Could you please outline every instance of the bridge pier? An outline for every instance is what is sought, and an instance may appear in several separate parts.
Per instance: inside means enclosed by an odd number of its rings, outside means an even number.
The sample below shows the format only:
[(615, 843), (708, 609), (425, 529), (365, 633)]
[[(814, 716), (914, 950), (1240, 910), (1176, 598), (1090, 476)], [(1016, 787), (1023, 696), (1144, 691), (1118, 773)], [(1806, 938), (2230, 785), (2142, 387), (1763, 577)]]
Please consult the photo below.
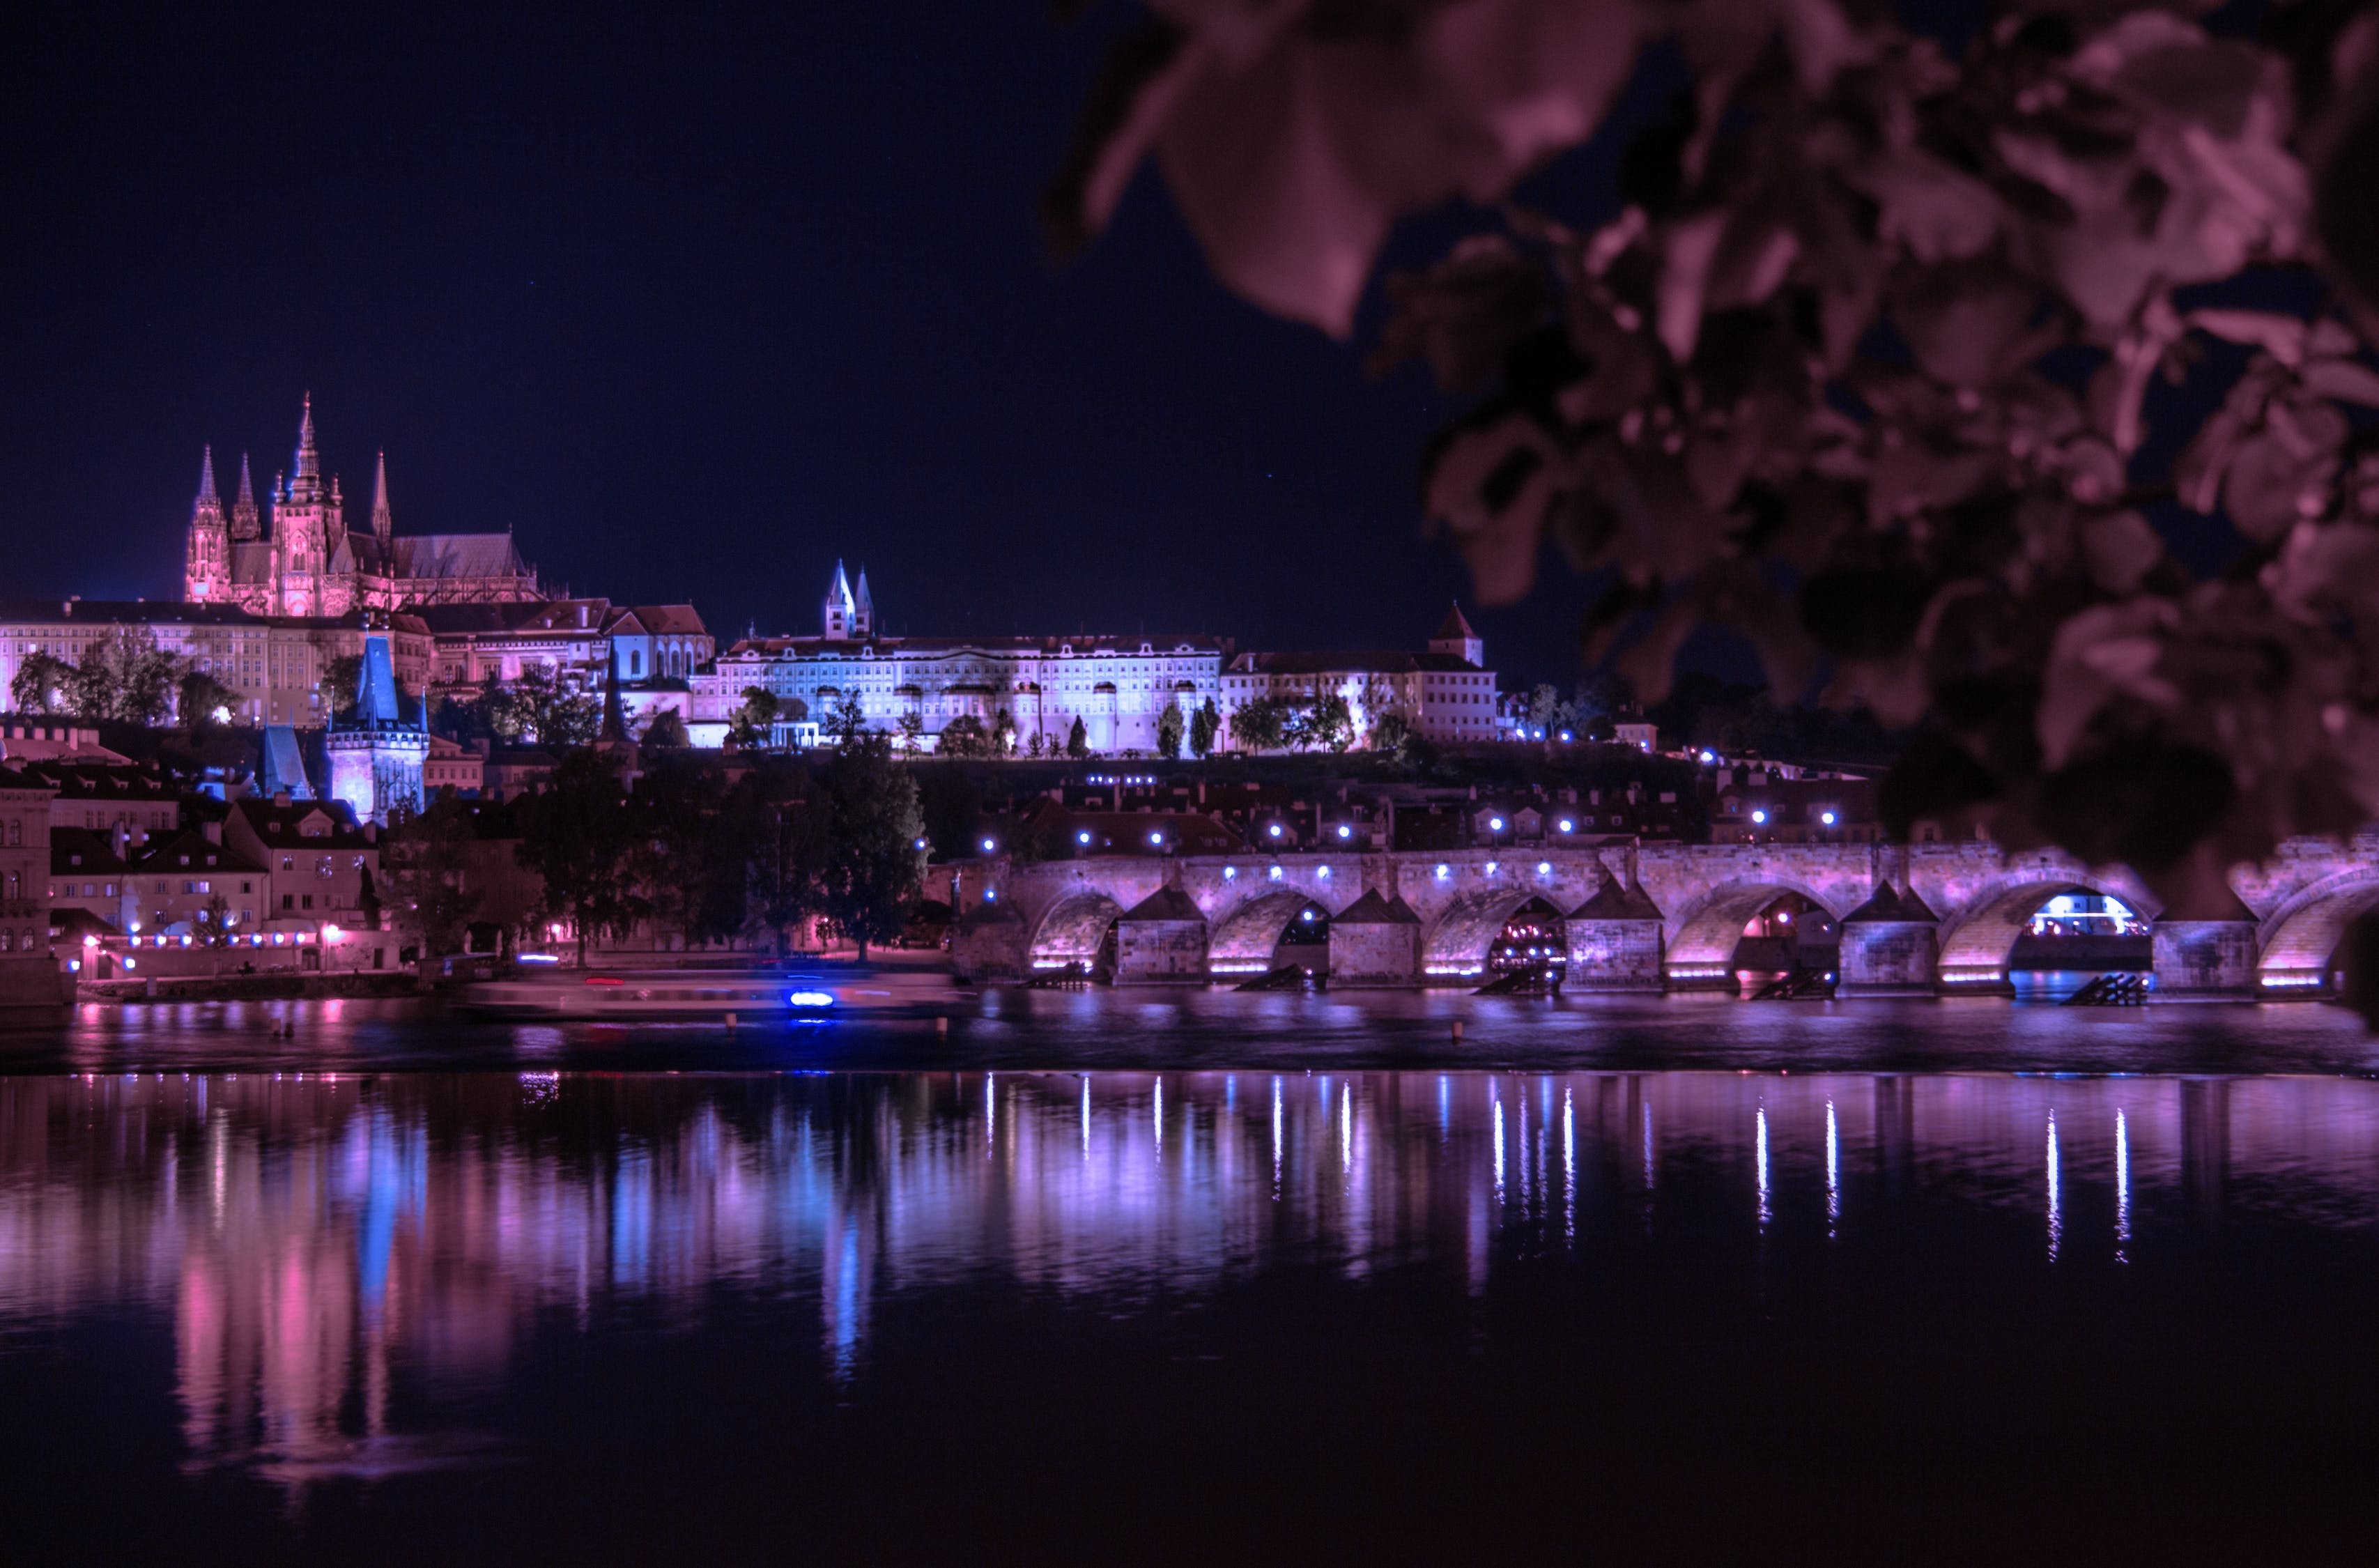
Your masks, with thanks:
[(1657, 992), (1663, 989), (1665, 946), (1662, 913), (1639, 886), (1624, 887), (1606, 873), (1600, 889), (1568, 916), (1565, 924), (1568, 952), (1564, 989), (1584, 992)]
[(1938, 994), (1938, 922), (1928, 906), (1913, 890), (1902, 896), (1887, 881), (1879, 881), (1870, 899), (1843, 917), (1841, 926), (1837, 994), (1843, 996), (1931, 995)]
[(2151, 930), (2154, 984), (2148, 999), (2155, 1002), (2228, 1001), (2251, 999), (2258, 990), (2256, 925), (2252, 920), (2193, 921), (2159, 920)]
[(1011, 903), (1002, 901), (977, 904), (963, 914), (952, 935), (951, 949), (954, 968), (961, 975), (976, 981), (1018, 981), (1026, 977), (1029, 932), (1023, 915)]
[(1207, 979), (1208, 926), (1202, 912), (1192, 899), (1175, 886), (1161, 888), (1117, 918), (1115, 927), (1117, 943), (1115, 983), (1118, 985), (1206, 983)]
[(1420, 983), (1422, 926), (1420, 920), (1401, 897), (1384, 898), (1373, 888), (1331, 920), (1329, 938), (1329, 983), (1332, 989), (1362, 988), (1418, 988)]

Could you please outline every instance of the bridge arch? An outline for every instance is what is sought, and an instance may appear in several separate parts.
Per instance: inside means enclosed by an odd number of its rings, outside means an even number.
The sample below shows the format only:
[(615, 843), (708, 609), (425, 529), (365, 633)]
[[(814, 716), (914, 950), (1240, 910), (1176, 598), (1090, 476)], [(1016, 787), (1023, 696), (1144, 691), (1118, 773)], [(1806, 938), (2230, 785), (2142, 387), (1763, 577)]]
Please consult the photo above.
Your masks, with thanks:
[(1531, 902), (1542, 902), (1554, 920), (1562, 919), (1562, 911), (1545, 899), (1541, 888), (1516, 886), (1480, 890), (1457, 897), (1449, 903), (1427, 935), (1422, 963), (1424, 981), (1475, 980), (1485, 975), (1493, 946), (1508, 923)]
[(1830, 921), (1839, 926), (1842, 911), (1807, 884), (1788, 879), (1765, 878), (1721, 884), (1702, 896), (1682, 915), (1668, 946), (1668, 968), (1731, 973), (1735, 950), (1746, 923), (1786, 894), (1796, 895), (1825, 912)]
[(1209, 972), (1217, 975), (1254, 973), (1271, 968), (1274, 953), (1291, 925), (1308, 908), (1320, 911), (1319, 918), (1328, 919), (1329, 909), (1299, 888), (1284, 888), (1246, 900), (1214, 927), (1208, 948)]
[(1062, 969), (1069, 964), (1079, 964), (1086, 971), (1096, 965), (1105, 935), (1123, 911), (1122, 905), (1104, 892), (1085, 890), (1063, 898), (1047, 911), (1035, 929), (1028, 948), (1028, 966), (1034, 970)]
[(2152, 924), (2161, 909), (2136, 887), (2121, 886), (2092, 874), (2056, 871), (2028, 870), (1993, 883), (1944, 922), (1939, 946), (1938, 974), (1944, 984), (1999, 984), (2006, 980), (2008, 964), (2016, 942), (2035, 914), (2049, 899), (2062, 893), (2087, 893), (2115, 899)]
[(2326, 876), (2280, 904), (2260, 925), (2258, 980), (2268, 991), (2315, 993), (2327, 987), (2334, 954), (2349, 924), (2359, 916), (2379, 906), (2379, 868), (2357, 866)]

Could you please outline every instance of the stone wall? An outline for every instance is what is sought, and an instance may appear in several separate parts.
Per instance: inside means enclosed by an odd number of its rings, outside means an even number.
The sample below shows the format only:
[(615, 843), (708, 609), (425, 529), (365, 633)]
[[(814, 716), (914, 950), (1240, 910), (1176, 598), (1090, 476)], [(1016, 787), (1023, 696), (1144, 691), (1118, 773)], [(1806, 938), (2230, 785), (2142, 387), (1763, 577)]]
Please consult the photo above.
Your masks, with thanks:
[(1206, 924), (1201, 920), (1136, 920), (1125, 918), (1117, 921), (1117, 969), (1114, 978), (1116, 984), (1203, 983), (1206, 979)]

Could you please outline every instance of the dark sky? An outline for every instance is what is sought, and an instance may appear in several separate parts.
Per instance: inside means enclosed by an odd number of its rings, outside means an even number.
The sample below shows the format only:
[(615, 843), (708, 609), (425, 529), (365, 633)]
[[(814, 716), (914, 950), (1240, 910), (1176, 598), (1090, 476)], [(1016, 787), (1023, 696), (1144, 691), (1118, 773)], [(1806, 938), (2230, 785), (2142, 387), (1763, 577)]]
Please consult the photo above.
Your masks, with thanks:
[[(1143, 175), (1112, 235), (1068, 268), (1046, 261), (1034, 213), (1096, 63), (1099, 24), (1059, 29), (1033, 0), (872, 1), (709, 15), (604, 6), (484, 7), (441, 20), (427, 8), (19, 6), (0, 26), (6, 242), (0, 242), (0, 595), (174, 596), (201, 442), (214, 443), (226, 487), (244, 447), (263, 483), (288, 462), (301, 391), (312, 389), (324, 451), (362, 525), (374, 449), (386, 447), (400, 531), (513, 529), (548, 577), (621, 600), (693, 598), (717, 632), (808, 630), (835, 558), (865, 563), (892, 631), (1206, 630), (1260, 647), (1416, 646), (1467, 580), (1447, 546), (1422, 537), (1414, 476), (1422, 441), (1447, 410), (1418, 368), (1374, 381), (1353, 347), (1262, 316), (1214, 285), (1153, 175)], [(1507, 680), (1574, 674), (1579, 585), (1560, 578), (1527, 607), (1477, 618)], [(1595, 159), (1552, 176), (1572, 201), (1592, 201)], [(1445, 229), (1403, 241), (1418, 259)]]

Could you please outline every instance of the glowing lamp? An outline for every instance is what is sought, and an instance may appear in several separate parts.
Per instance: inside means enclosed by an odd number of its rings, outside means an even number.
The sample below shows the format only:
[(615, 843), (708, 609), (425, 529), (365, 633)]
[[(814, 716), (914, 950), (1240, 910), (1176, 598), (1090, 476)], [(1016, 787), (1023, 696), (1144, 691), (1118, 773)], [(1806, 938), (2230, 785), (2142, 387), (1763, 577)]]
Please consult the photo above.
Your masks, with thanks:
[(1830, 826), (1835, 825), (1837, 818), (1835, 812), (1829, 810), (1821, 813), (1821, 821), (1823, 825)]
[(1497, 832), (1503, 831), (1506, 826), (1503, 818), (1499, 815), (1491, 818), (1490, 824), (1491, 831)]
[(981, 848), (984, 853), (995, 852), (996, 848), (996, 839), (989, 838), (985, 838), (981, 842)]
[(1089, 830), (1081, 830), (1077, 834), (1079, 843), (1086, 846), (1091, 843), (1093, 836)]
[(804, 990), (789, 993), (787, 998), (788, 1005), (795, 1007), (813, 1008), (826, 1007), (833, 1005), (834, 998), (830, 993), (813, 990)]
[(1539, 862), (1537, 871), (1540, 876), (1550, 874), (1552, 869), (1549, 862)]
[(1226, 880), (1235, 880), (1238, 874), (1237, 866), (1226, 866), (1223, 874)]
[(1283, 835), (1283, 826), (1277, 823), (1270, 824), (1267, 829), (1268, 836), (1276, 838)]
[(1567, 818), (1562, 818), (1558, 824), (1559, 831), (1564, 834), (1575, 832), (1575, 824), (1573, 819)]
[(1336, 836), (1343, 840), (1350, 838), (1352, 830), (1350, 826), (1343, 824), (1336, 828)]
[(1314, 920), (1314, 911), (1309, 908), (1300, 911), (1299, 917), (1302, 922), (1310, 923)]
[(1153, 831), (1147, 836), (1151, 846), (1161, 846), (1164, 841), (1164, 834), (1160, 831)]
[(1768, 813), (1763, 808), (1752, 812), (1752, 819), (1755, 824), (1764, 825), (1768, 820)]
[(82, 946), (88, 948), (96, 947), (99, 944), (99, 938), (93, 935), (88, 935), (83, 938)]
[(1440, 863), (1434, 867), (1434, 875), (1436, 879), (1441, 880), (1448, 879), (1450, 875), (1450, 865)]

